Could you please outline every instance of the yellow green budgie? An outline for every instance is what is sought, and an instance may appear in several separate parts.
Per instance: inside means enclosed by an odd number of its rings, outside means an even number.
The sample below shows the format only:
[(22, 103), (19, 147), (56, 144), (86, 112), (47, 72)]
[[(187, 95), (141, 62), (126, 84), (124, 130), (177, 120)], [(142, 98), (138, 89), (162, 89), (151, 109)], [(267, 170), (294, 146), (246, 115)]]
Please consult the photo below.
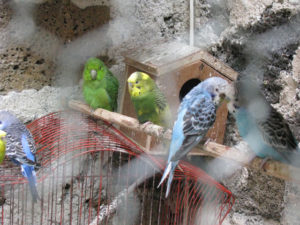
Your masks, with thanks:
[(129, 94), (134, 105), (137, 116), (140, 123), (144, 123), (149, 121), (155, 124), (166, 127), (170, 127), (171, 119), (171, 114), (165, 96), (150, 77), (150, 76), (145, 73), (141, 72), (133, 72), (127, 80), (128, 84)]
[(3, 137), (7, 136), (6, 135), (6, 132), (5, 132), (1, 130), (0, 131), (0, 163), (2, 163), (5, 157), (6, 147), (6, 143), (4, 139), (3, 141)]
[(93, 109), (100, 108), (106, 109), (112, 111), (117, 111), (117, 103), (119, 83), (117, 79), (105, 65), (100, 59), (92, 57), (88, 59), (85, 65), (83, 75), (83, 96), (87, 104), (89, 104)]

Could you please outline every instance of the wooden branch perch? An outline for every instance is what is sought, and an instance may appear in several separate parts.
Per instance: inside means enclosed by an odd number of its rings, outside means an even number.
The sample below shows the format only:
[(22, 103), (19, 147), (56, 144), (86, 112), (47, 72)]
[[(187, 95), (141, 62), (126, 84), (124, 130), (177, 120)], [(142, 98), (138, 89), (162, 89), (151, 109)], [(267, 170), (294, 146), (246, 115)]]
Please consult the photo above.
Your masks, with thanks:
[(75, 110), (82, 112), (91, 116), (95, 118), (101, 119), (127, 128), (137, 131), (143, 132), (149, 135), (162, 138), (169, 139), (171, 138), (171, 131), (169, 130), (166, 131), (163, 127), (150, 123), (144, 124), (140, 124), (138, 120), (134, 118), (123, 115), (115, 112), (111, 112), (107, 110), (99, 108), (95, 110), (92, 109), (87, 105), (79, 101), (72, 100), (70, 101), (69, 102), (69, 107)]
[(108, 218), (112, 217), (115, 213), (118, 207), (122, 202), (123, 198), (125, 198), (128, 194), (129, 193), (133, 192), (138, 185), (143, 181), (143, 178), (140, 178), (140, 179), (132, 184), (127, 188), (120, 192), (118, 194), (109, 205), (100, 206), (99, 214), (98, 215), (89, 225), (94, 225), (101, 224), (108, 216)]
[[(282, 179), (287, 180), (291, 180), (295, 181), (300, 182), (300, 177), (295, 177), (295, 174), (300, 174), (300, 168), (298, 168), (272, 160), (268, 160), (264, 165), (263, 169), (261, 169), (262, 159), (257, 157), (252, 160), (253, 157), (241, 152), (236, 149), (213, 142), (209, 142), (204, 145), (202, 149), (197, 149), (197, 151), (193, 151), (188, 155), (208, 156), (224, 158), (232, 160), (245, 166), (250, 167), (257, 170), (261, 170), (266, 174)], [(96, 118), (104, 120), (136, 131), (143, 132), (149, 135), (170, 140), (171, 138), (171, 130), (166, 131), (163, 127), (153, 124), (149, 123), (145, 124), (139, 124), (138, 120), (118, 113), (108, 111), (104, 109), (97, 109), (94, 111), (87, 105), (79, 101), (71, 100), (69, 103), (69, 107), (73, 109), (84, 113)], [(165, 152), (148, 152), (149, 154), (162, 155), (168, 154)]]

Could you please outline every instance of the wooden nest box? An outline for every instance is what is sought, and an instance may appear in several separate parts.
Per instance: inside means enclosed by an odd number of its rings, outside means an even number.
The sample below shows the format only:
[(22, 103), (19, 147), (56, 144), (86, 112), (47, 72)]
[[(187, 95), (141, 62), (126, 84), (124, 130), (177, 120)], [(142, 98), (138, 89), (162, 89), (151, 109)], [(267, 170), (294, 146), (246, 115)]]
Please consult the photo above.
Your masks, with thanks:
[[(126, 67), (126, 81), (132, 72), (140, 71), (149, 74), (156, 82), (159, 87), (165, 95), (170, 106), (173, 116), (172, 120), (176, 120), (178, 107), (182, 98), (195, 86), (202, 81), (212, 76), (219, 76), (231, 82), (235, 80), (238, 74), (232, 69), (208, 53), (198, 48), (175, 42), (169, 43), (162, 43), (151, 45), (128, 52), (124, 55)], [(225, 103), (218, 108), (217, 117), (214, 125), (209, 131), (206, 137), (218, 143), (223, 144), (227, 117), (228, 112)], [(124, 132), (147, 150), (154, 146), (157, 142), (144, 134), (134, 133), (133, 131), (122, 128)], [(128, 116), (137, 118), (134, 108), (129, 95), (127, 82), (122, 102), (121, 113)]]

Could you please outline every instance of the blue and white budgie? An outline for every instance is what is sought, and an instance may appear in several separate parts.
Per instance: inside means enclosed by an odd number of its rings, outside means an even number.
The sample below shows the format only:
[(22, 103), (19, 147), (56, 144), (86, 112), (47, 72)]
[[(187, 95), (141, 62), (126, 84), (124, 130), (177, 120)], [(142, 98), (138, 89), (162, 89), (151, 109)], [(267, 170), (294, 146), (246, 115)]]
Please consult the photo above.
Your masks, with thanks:
[(239, 132), (241, 136), (249, 145), (257, 157), (264, 158), (262, 165), (266, 162), (267, 159), (273, 159), (282, 162), (291, 164), (300, 167), (300, 154), (298, 144), (283, 116), (274, 109), (266, 100), (260, 91), (258, 84), (249, 78), (244, 77), (236, 82), (236, 98), (227, 105), (230, 112), (234, 115)]
[(35, 143), (31, 133), (22, 122), (18, 120), (16, 116), (7, 111), (0, 111), (0, 130), (7, 132), (6, 139), (6, 154), (12, 162), (16, 164), (21, 166), (22, 175), (27, 178), (32, 196), (34, 202), (36, 202), (39, 197), (36, 187), (36, 179), (35, 170), (34, 170), (37, 165), (35, 157), (36, 148), (35, 147)]
[(169, 148), (169, 154), (166, 168), (159, 184), (158, 187), (162, 184), (169, 174), (167, 185), (166, 198), (169, 194), (174, 171), (180, 159), (183, 157), (204, 138), (207, 132), (214, 122), (216, 117), (216, 111), (218, 106), (225, 98), (230, 99), (233, 95), (233, 87), (225, 80), (219, 77), (211, 77), (202, 82), (192, 89), (183, 99), (179, 108), (177, 119), (174, 124), (170, 147)]

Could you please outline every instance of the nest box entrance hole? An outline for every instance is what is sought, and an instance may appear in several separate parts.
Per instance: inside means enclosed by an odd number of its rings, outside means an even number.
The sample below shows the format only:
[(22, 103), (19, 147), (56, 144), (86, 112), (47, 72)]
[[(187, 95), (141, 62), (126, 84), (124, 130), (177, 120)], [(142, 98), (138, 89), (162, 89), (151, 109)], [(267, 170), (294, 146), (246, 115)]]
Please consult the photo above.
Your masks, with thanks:
[(191, 79), (185, 82), (181, 88), (179, 94), (179, 98), (180, 102), (181, 102), (185, 95), (194, 87), (198, 85), (201, 81), (199, 79), (195, 78), (193, 79)]

